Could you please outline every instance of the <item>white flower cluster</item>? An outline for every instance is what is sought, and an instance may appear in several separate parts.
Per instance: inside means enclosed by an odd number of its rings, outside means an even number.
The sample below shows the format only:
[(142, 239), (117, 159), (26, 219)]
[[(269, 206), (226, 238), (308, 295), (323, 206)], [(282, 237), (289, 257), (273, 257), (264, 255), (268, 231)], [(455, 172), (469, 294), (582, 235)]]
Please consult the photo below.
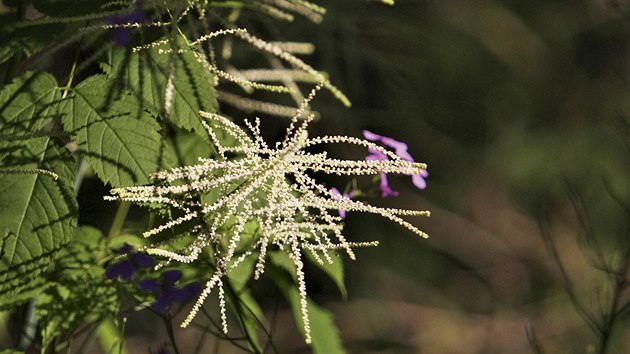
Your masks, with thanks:
[[(306, 288), (302, 257), (304, 250), (310, 251), (318, 262), (332, 262), (331, 253), (342, 248), (354, 260), (353, 248), (366, 244), (348, 242), (342, 233), (342, 219), (336, 215), (337, 210), (356, 211), (378, 214), (395, 222), (423, 237), (428, 236), (399, 216), (428, 216), (429, 212), (376, 207), (359, 201), (336, 195), (309, 175), (309, 171), (341, 175), (374, 175), (382, 173), (415, 174), (427, 168), (425, 164), (406, 161), (377, 145), (365, 140), (344, 136), (328, 136), (309, 138), (306, 129), (313, 116), (300, 117), (318, 89), (314, 89), (298, 110), (287, 130), (284, 141), (271, 148), (261, 139), (258, 119), (253, 123), (247, 122), (251, 135), (230, 120), (217, 114), (200, 112), (208, 121), (205, 126), (220, 155), (220, 159), (201, 159), (197, 165), (176, 168), (154, 174), (154, 185), (113, 189), (107, 199), (146, 203), (164, 204), (182, 211), (183, 215), (146, 232), (144, 236), (151, 236), (193, 219), (199, 221), (190, 232), (194, 239), (179, 253), (157, 248), (147, 248), (146, 252), (179, 262), (193, 262), (204, 252), (213, 252), (216, 262), (216, 270), (207, 282), (202, 293), (182, 326), (188, 326), (213, 288), (219, 287), (222, 295), (223, 277), (248, 257), (257, 257), (254, 276), (258, 278), (264, 271), (267, 252), (271, 247), (286, 251), (295, 265), (306, 341), (310, 343), (310, 331), (307, 311)], [(388, 156), (391, 160), (375, 161), (332, 159), (325, 153), (309, 153), (306, 148), (327, 143), (345, 143), (358, 145), (377, 150)], [(249, 222), (255, 222), (260, 230), (254, 241), (244, 251), (241, 236)], [(224, 146), (217, 137), (215, 130), (220, 130), (234, 138), (236, 146)], [(203, 204), (201, 196), (209, 192), (216, 194), (212, 202)], [(225, 316), (221, 316), (226, 331)], [(222, 300), (222, 315), (225, 310)]]

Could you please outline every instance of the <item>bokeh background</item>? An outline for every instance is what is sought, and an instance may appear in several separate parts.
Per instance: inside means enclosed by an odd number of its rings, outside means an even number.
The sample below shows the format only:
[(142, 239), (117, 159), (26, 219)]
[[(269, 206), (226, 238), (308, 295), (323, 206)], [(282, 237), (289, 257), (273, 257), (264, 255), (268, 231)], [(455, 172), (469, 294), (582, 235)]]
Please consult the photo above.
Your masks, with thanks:
[[(383, 205), (432, 210), (432, 218), (411, 220), (432, 236), (425, 241), (384, 220), (367, 215), (348, 215), (347, 234), (355, 240), (380, 240), (381, 247), (360, 251), (356, 262), (347, 262), (348, 300), (334, 293), (321, 297), (327, 308), (333, 309), (346, 345), (351, 352), (442, 353), (525, 353), (540, 350), (550, 353), (597, 353), (600, 336), (580, 316), (564, 285), (556, 260), (551, 256), (543, 235), (554, 242), (557, 253), (572, 281), (571, 291), (596, 318), (605, 318), (613, 293), (609, 276), (598, 270), (592, 255), (599, 252), (616, 266), (623, 260), (629, 239), (630, 171), (627, 127), (630, 117), (630, 21), (626, 15), (630, 2), (598, 0), (434, 0), (398, 0), (393, 8), (353, 1), (328, 1), (329, 11), (320, 29), (308, 32), (318, 49), (315, 60), (355, 103), (351, 110), (331, 103), (316, 128), (328, 134), (338, 130), (357, 136), (365, 128), (407, 142), (414, 158), (429, 163), (428, 189), (415, 190), (408, 177), (390, 177), (399, 197), (369, 201)], [(609, 353), (630, 353), (630, 330), (626, 317), (621, 316), (612, 330)], [(629, 294), (626, 290), (618, 296), (627, 302)]]
[[(268, 22), (266, 32), (280, 40), (312, 41), (318, 51), (304, 60), (324, 71), (353, 101), (353, 108), (345, 108), (326, 92), (319, 94), (314, 105), (323, 118), (312, 126), (312, 134), (342, 134), (359, 137), (364, 128), (408, 143), (411, 155), (429, 165), (428, 189), (418, 191), (407, 176), (390, 177), (391, 186), (401, 194), (396, 198), (381, 199), (374, 187), (368, 201), (376, 205), (431, 210), (431, 218), (407, 219), (432, 236), (427, 241), (379, 217), (349, 213), (345, 233), (353, 241), (380, 240), (380, 247), (357, 251), (358, 261), (345, 261), (348, 296), (343, 297), (332, 282), (312, 268), (308, 275), (309, 292), (319, 304), (332, 311), (349, 353), (597, 353), (601, 335), (586, 323), (575, 303), (603, 323), (616, 293), (619, 307), (630, 300), (630, 291), (614, 291), (611, 273), (602, 272), (600, 258), (613, 267), (623, 267), (630, 241), (630, 17), (630, 1), (598, 0), (397, 0), (395, 6), (356, 0), (331, 0), (322, 3), (329, 10), (322, 24)], [(293, 313), (264, 282), (254, 288), (266, 311), (275, 347), (280, 353), (309, 353), (295, 327)], [(129, 319), (127, 344), (131, 354), (156, 350), (166, 338), (150, 315), (141, 314)], [(625, 311), (613, 322), (608, 353), (630, 353), (630, 327)], [(84, 223), (108, 225), (114, 212), (105, 205), (82, 205)], [(176, 331), (183, 352), (194, 351), (201, 331)], [(202, 352), (239, 353), (238, 348), (208, 337)], [(106, 194), (106, 189), (87, 178), (84, 193)], [(363, 158), (360, 150), (331, 150), (331, 154)], [(325, 182), (343, 189), (347, 181), (331, 179)], [(558, 260), (572, 281), (563, 281)], [(102, 219), (89, 221), (91, 210)], [(557, 257), (553, 257), (548, 243), (553, 242)], [(627, 271), (617, 277), (628, 280)]]

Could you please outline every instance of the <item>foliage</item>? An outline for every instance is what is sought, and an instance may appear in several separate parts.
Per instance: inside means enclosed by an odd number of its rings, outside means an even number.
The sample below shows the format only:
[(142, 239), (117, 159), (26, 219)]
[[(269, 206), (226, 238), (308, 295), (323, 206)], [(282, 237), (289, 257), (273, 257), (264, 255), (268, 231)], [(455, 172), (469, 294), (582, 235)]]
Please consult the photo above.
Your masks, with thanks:
[[(217, 287), (222, 332), (228, 333), (227, 307), (235, 314), (251, 352), (265, 351), (263, 312), (249, 287), (267, 268), (292, 309), (304, 339), (318, 353), (345, 351), (331, 314), (316, 304), (306, 293), (305, 259), (321, 270), (346, 295), (339, 249), (355, 259), (351, 248), (376, 245), (346, 241), (338, 210), (359, 211), (383, 216), (426, 238), (426, 234), (400, 217), (427, 215), (429, 212), (377, 207), (333, 192), (312, 173), (379, 176), (386, 187), (386, 173), (413, 175), (414, 181), (427, 176), (426, 167), (398, 151), (405, 144), (379, 135), (385, 146), (348, 136), (308, 137), (307, 126), (320, 115), (309, 106), (319, 88), (328, 89), (343, 105), (350, 106), (348, 98), (321, 73), (297, 56), (312, 51), (307, 43), (265, 41), (256, 34), (270, 19), (291, 22), (301, 17), (320, 23), (326, 9), (304, 0), (254, 1), (100, 1), (35, 0), (3, 2), (9, 9), (2, 16), (0, 60), (3, 84), (0, 94), (0, 309), (28, 308), (35, 315), (27, 320), (16, 350), (38, 349), (43, 353), (70, 350), (76, 345), (86, 352), (95, 336), (100, 336), (103, 349), (124, 351), (124, 324), (129, 314), (145, 309), (164, 321), (173, 351), (178, 352), (171, 321), (186, 306), (189, 293), (202, 291), (183, 325), (190, 324), (212, 290)], [(107, 200), (121, 202), (107, 234), (78, 220), (90, 208), (77, 202), (86, 178), (94, 178), (112, 190)], [(244, 122), (249, 131), (227, 116), (243, 111), (288, 117), (284, 139), (271, 148), (262, 137), (260, 120)], [(322, 145), (348, 143), (379, 155), (377, 159), (349, 160), (327, 157)], [(127, 218), (131, 202), (147, 207), (141, 218)], [(55, 59), (71, 53), (72, 63), (55, 63)], [(86, 330), (89, 334), (81, 345), (73, 342)]]

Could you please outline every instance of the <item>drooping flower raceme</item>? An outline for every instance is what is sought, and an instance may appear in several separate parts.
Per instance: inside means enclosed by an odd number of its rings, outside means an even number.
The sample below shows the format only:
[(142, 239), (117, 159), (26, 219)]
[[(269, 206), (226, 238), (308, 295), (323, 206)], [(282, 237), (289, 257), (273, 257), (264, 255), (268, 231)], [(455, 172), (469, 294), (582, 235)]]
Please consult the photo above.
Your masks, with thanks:
[[(317, 87), (298, 109), (287, 130), (284, 140), (271, 149), (261, 137), (258, 118), (254, 123), (246, 122), (251, 135), (228, 119), (217, 114), (200, 112), (208, 120), (204, 125), (220, 156), (216, 159), (201, 158), (198, 164), (176, 168), (154, 174), (154, 185), (113, 189), (106, 199), (167, 205), (182, 215), (144, 233), (146, 237), (154, 235), (184, 223), (193, 225), (188, 232), (189, 242), (178, 252), (158, 247), (148, 247), (142, 251), (174, 261), (188, 263), (210, 256), (216, 265), (192, 310), (181, 326), (185, 327), (190, 323), (211, 291), (218, 287), (223, 329), (227, 331), (223, 282), (226, 275), (248, 257), (256, 260), (254, 278), (258, 278), (264, 271), (268, 250), (280, 250), (287, 253), (295, 268), (306, 341), (311, 341), (308, 315), (303, 253), (309, 251), (319, 263), (332, 262), (331, 254), (343, 249), (351, 259), (355, 258), (352, 248), (376, 244), (348, 242), (342, 232), (342, 218), (333, 214), (338, 210), (364, 212), (381, 215), (423, 237), (428, 236), (400, 216), (428, 216), (430, 212), (377, 207), (337, 195), (312, 177), (312, 171), (340, 175), (374, 175), (382, 173), (420, 175), (426, 168), (425, 164), (409, 161), (367, 140), (344, 136), (308, 137), (306, 129), (314, 117), (305, 113), (308, 102), (314, 97)], [(308, 151), (314, 145), (344, 143), (362, 146), (385, 155), (387, 159), (360, 161), (331, 158), (325, 153), (312, 153)], [(232, 137), (236, 143), (226, 147), (217, 137), (217, 131)], [(253, 223), (258, 231), (252, 236), (246, 236), (246, 228)]]
[[(380, 135), (364, 129), (363, 134), (366, 140), (378, 142), (386, 146), (395, 150), (395, 155), (404, 160), (410, 162), (414, 162), (413, 157), (409, 154), (407, 144), (401, 142), (389, 137)], [(394, 190), (389, 186), (387, 176), (385, 172), (380, 172), (380, 182), (379, 186), (381, 190), (382, 197), (397, 196), (398, 192)], [(412, 176), (412, 182), (418, 189), (426, 189), (426, 183), (425, 178), (428, 177), (428, 173), (426, 169), (422, 169), (417, 173), (403, 173)], [(368, 148), (369, 155), (365, 159), (369, 161), (381, 161), (389, 159), (388, 155), (384, 154), (380, 151), (372, 148)]]

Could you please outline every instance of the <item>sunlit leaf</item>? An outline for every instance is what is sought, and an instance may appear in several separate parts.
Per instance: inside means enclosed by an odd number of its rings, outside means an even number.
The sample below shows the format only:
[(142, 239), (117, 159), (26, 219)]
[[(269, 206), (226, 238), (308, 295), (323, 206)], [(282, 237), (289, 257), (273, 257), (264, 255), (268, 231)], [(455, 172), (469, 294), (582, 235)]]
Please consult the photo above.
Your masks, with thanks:
[(0, 354), (24, 354), (25, 352), (23, 351), (11, 349), (0, 350)]
[(67, 150), (50, 137), (42, 137), (22, 141), (3, 162), (14, 169), (29, 170), (37, 168), (52, 171), (58, 175), (58, 179), (42, 174), (12, 175), (0, 174), (0, 229), (4, 234), (0, 260), (0, 304), (4, 299), (25, 289), (45, 270), (58, 251), (70, 240), (77, 217), (77, 205), (72, 187), (75, 174), (75, 163)]
[(168, 147), (161, 143), (158, 123), (139, 106), (138, 102), (131, 96), (122, 94), (118, 98), (104, 76), (94, 76), (87, 79), (74, 89), (72, 97), (63, 103), (61, 111), (64, 128), (74, 136), (90, 166), (103, 181), (116, 187), (147, 183), (149, 175), (169, 164), (163, 161), (169, 157), (164, 150)]

